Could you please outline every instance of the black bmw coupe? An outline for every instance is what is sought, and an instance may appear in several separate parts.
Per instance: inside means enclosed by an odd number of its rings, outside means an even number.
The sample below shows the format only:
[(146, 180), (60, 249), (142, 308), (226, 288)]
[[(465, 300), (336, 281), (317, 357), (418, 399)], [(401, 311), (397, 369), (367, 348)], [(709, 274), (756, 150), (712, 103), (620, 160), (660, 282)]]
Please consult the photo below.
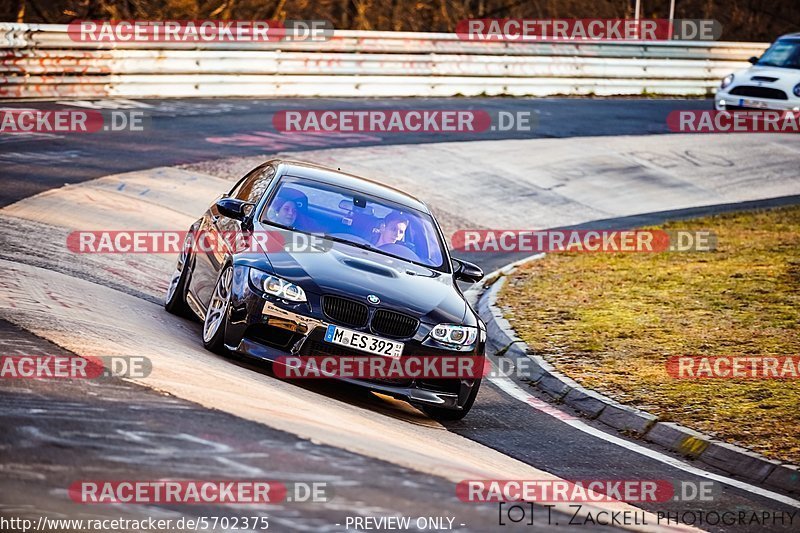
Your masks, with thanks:
[[(306, 163), (272, 159), (252, 170), (216, 202), (188, 230), (164, 304), (169, 312), (202, 320), (204, 347), (217, 353), (235, 352), (245, 356), (279, 362), (287, 356), (319, 356), (348, 357), (358, 355), (399, 358), (416, 355), (484, 358), (486, 327), (465, 299), (456, 281), (478, 282), (484, 274), (478, 266), (450, 257), (442, 231), (426, 205), (412, 196), (373, 181)], [(462, 419), (472, 407), (480, 386), (480, 375), (447, 379), (358, 377), (347, 381), (408, 401), (436, 419)], [(251, 237), (244, 246), (229, 235)]]

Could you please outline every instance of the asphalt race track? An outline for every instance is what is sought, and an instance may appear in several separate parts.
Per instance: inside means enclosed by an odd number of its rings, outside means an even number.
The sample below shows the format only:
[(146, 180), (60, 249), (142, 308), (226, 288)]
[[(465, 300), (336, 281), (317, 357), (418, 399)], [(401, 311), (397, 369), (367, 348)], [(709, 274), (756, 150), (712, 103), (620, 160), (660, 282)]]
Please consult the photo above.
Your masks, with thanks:
[[(797, 512), (800, 502), (722, 475), (705, 465), (690, 463), (589, 420), (580, 427), (565, 422), (576, 415), (554, 404), (517, 378), (485, 380), (474, 409), (464, 420), (441, 426), (406, 404), (334, 384), (296, 384), (277, 380), (264, 366), (217, 357), (202, 349), (199, 325), (168, 315), (160, 304), (175, 257), (77, 256), (64, 248), (66, 234), (73, 229), (184, 229), (242, 169), (277, 153), (302, 158), (386, 180), (430, 202), (448, 234), (460, 228), (541, 228), (595, 225), (618, 227), (751, 206), (798, 203), (797, 142), (787, 135), (669, 135), (665, 116), (674, 109), (710, 109), (707, 100), (567, 99), (496, 99), (429, 100), (206, 100), (121, 102), (113, 105), (147, 110), (147, 133), (0, 136), (2, 244), (0, 248), (0, 341), (8, 354), (145, 355), (153, 364), (153, 373), (144, 379), (67, 382), (7, 380), (0, 385), (2, 428), (0, 435), (0, 516), (191, 516), (251, 514), (257, 509), (118, 505), (110, 507), (76, 505), (66, 497), (66, 488), (75, 480), (183, 477), (210, 479), (227, 477), (325, 481), (333, 488), (333, 497), (325, 503), (289, 502), (259, 509), (277, 530), (344, 531), (346, 516), (450, 516), (459, 531), (563, 529), (577, 509), (583, 520), (598, 509), (558, 504), (551, 515), (538, 506), (531, 525), (498, 525), (498, 504), (463, 503), (456, 498), (455, 483), (464, 479), (648, 479), (690, 483), (714, 481), (714, 501), (641, 503), (647, 525), (625, 528), (652, 531), (659, 529), (655, 514), (724, 511)], [(274, 113), (285, 108), (334, 109), (352, 107), (392, 109), (477, 109), (532, 112), (537, 120), (533, 131), (472, 134), (344, 135), (281, 135), (271, 126)], [(476, 254), (469, 257), (489, 272), (520, 257), (516, 254)], [(761, 531), (760, 526), (740, 527), (702, 524), (708, 531)], [(796, 531), (798, 515), (794, 522), (770, 526), (771, 531)], [(629, 505), (597, 503), (598, 508), (637, 511)]]

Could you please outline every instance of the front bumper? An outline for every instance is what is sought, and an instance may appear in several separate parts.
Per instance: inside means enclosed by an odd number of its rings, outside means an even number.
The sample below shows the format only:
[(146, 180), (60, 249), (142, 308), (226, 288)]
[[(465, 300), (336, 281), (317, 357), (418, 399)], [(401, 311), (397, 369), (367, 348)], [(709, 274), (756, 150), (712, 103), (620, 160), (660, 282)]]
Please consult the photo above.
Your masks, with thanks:
[(754, 97), (744, 97), (737, 95), (728, 94), (725, 90), (719, 89), (715, 95), (715, 109), (719, 111), (726, 110), (767, 110), (790, 111), (800, 111), (800, 99), (778, 100)]
[[(254, 291), (248, 281), (247, 267), (234, 268), (233, 290), (226, 332), (226, 344), (229, 349), (243, 355), (273, 362), (282, 356), (336, 355), (344, 348), (324, 342), (324, 333), (330, 323), (323, 315), (318, 298), (308, 294), (310, 302), (299, 304), (279, 303), (271, 297)], [(479, 386), (479, 379), (410, 379), (396, 380), (336, 378), (340, 381), (367, 388), (408, 402), (458, 410), (464, 407), (474, 388)], [(475, 350), (467, 352), (457, 352), (432, 348), (421, 345), (426, 333), (418, 331), (413, 339), (398, 339), (405, 344), (404, 355), (431, 355), (432, 351), (442, 355), (471, 356), (483, 356), (485, 343), (479, 338)], [(360, 355), (370, 355), (364, 352), (349, 352)]]

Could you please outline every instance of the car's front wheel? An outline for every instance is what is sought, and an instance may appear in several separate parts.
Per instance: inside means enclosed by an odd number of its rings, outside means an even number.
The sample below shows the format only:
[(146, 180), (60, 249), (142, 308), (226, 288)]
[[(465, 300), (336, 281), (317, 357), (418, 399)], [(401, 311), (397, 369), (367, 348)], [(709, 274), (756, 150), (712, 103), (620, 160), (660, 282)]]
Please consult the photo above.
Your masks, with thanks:
[(450, 409), (427, 405), (422, 405), (421, 408), (427, 415), (435, 420), (444, 421), (454, 421), (463, 419), (470, 411), (476, 399), (480, 386), (481, 380), (477, 379), (462, 409), (458, 410)]
[(227, 352), (224, 342), (225, 332), (232, 288), (233, 268), (231, 265), (226, 265), (222, 270), (219, 276), (206, 312), (203, 328), (203, 343), (205, 348), (215, 353), (225, 355)]
[(186, 292), (191, 270), (191, 251), (192, 235), (190, 232), (185, 240), (169, 285), (164, 305), (166, 310), (171, 313), (179, 316), (188, 317), (192, 316), (192, 312), (186, 301)]

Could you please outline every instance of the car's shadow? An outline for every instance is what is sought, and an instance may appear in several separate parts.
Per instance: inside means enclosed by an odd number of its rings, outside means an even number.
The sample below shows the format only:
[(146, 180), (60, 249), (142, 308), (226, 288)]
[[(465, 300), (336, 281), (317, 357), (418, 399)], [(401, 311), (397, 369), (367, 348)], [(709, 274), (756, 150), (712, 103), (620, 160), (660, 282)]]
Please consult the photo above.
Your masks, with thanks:
[(318, 394), (397, 419), (418, 425), (434, 428), (442, 428), (441, 424), (427, 417), (424, 413), (408, 403), (349, 383), (333, 379), (288, 379), (277, 376), (273, 370), (273, 362), (236, 354), (232, 354), (226, 357), (231, 363), (280, 381), (287, 382), (311, 392)]

